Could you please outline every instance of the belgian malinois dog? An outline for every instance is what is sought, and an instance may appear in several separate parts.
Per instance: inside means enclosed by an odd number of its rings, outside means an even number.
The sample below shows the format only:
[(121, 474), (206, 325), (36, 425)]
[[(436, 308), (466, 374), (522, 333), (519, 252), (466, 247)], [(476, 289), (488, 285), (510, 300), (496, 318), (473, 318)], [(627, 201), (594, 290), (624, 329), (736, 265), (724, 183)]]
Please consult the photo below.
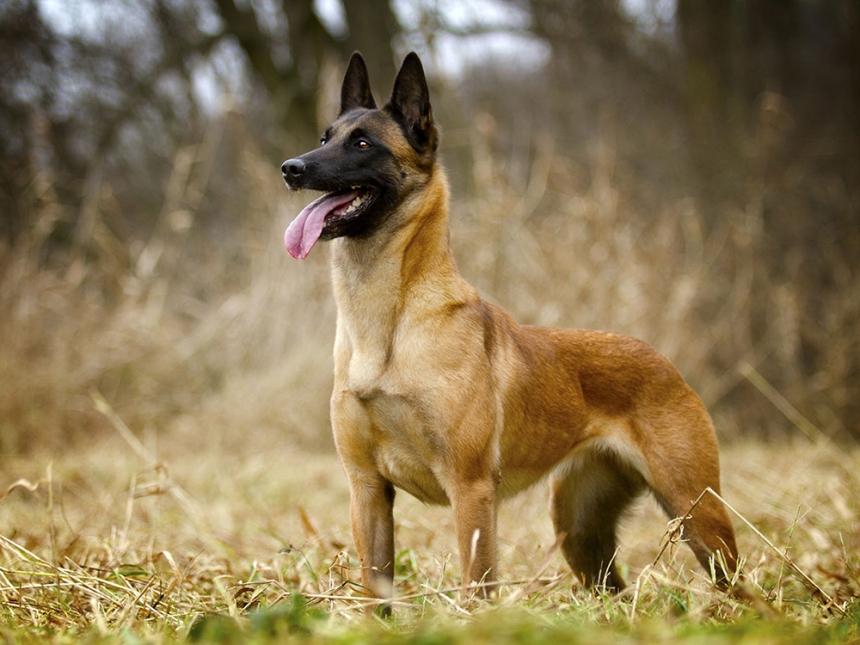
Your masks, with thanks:
[(497, 576), (497, 503), (549, 476), (552, 489), (551, 516), (567, 562), (584, 584), (618, 591), (625, 585), (614, 562), (617, 521), (635, 498), (649, 489), (671, 518), (683, 518), (684, 536), (703, 567), (718, 553), (723, 576), (733, 573), (738, 557), (733, 529), (722, 503), (706, 494), (690, 513), (691, 504), (709, 487), (719, 492), (719, 457), (713, 424), (702, 402), (668, 360), (640, 340), (612, 333), (519, 325), (500, 307), (484, 301), (459, 274), (449, 244), (447, 179), (437, 157), (439, 134), (434, 121), (423, 67), (415, 52), (405, 58), (386, 106), (377, 109), (362, 56), (354, 53), (342, 82), (340, 114), (322, 137), (320, 147), (283, 163), (282, 170), (287, 187), (325, 192), (298, 214), (285, 233), (285, 247), (295, 258), (305, 258), (319, 239), (331, 240), (331, 269), (337, 312), (331, 416), (336, 446), (350, 485), (352, 531), (367, 591), (385, 600), (393, 594), (394, 525), (393, 508), (396, 486), (429, 503), (453, 506), (463, 581), (484, 590)]

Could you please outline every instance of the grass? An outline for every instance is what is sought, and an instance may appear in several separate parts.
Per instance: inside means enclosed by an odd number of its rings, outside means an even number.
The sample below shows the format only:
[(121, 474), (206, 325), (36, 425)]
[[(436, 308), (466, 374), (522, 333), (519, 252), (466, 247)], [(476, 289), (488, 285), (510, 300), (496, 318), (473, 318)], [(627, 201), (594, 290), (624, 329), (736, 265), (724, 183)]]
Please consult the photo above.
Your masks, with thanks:
[[(595, 596), (580, 588), (553, 547), (546, 489), (540, 486), (504, 506), (500, 517), (502, 588), (495, 603), (461, 601), (450, 510), (425, 506), (403, 494), (398, 500), (395, 619), (382, 623), (366, 618), (348, 526), (348, 494), (337, 460), (330, 452), (304, 453), (287, 437), (273, 432), (250, 432), (240, 448), (193, 434), (151, 437), (151, 448), (131, 438), (119, 424), (115, 433), (69, 454), (32, 455), (6, 460), (3, 479), (11, 482), (0, 505), (0, 616), (6, 636), (21, 641), (155, 642), (281, 642), (284, 638), (305, 642), (542, 642), (546, 639), (618, 642), (860, 642), (860, 534), (856, 528), (860, 507), (859, 451), (845, 452), (799, 440), (777, 448), (756, 442), (724, 449), (724, 494), (738, 514), (735, 521), (749, 585), (760, 601), (750, 605), (715, 591), (681, 543), (660, 544), (669, 537), (665, 521), (650, 501), (644, 501), (625, 527), (619, 558), (632, 585), (621, 598)], [(111, 415), (103, 400), (98, 408)]]
[[(619, 560), (631, 588), (618, 599), (581, 590), (554, 548), (545, 487), (539, 486), (501, 507), (500, 560), (503, 584), (495, 602), (461, 601), (451, 511), (422, 505), (403, 493), (397, 497), (396, 616), (388, 622), (366, 617), (348, 525), (348, 493), (332, 447), (327, 416), (334, 318), (324, 246), (302, 264), (287, 259), (280, 242), (284, 226), (304, 199), (283, 194), (276, 171), (247, 140), (237, 147), (235, 175), (244, 187), (247, 208), (223, 249), (196, 228), (196, 215), (212, 169), (205, 161), (217, 146), (217, 127), (201, 145), (182, 150), (154, 234), (136, 245), (119, 243), (97, 215), (86, 248), (69, 248), (43, 261), (51, 229), (64, 215), (47, 176), (31, 192), (32, 229), (12, 248), (0, 248), (0, 455), (0, 636), (10, 642), (170, 643), (205, 642), (539, 643), (549, 641), (627, 643), (860, 643), (860, 448), (828, 439), (839, 427), (823, 393), (842, 388), (841, 363), (817, 379), (807, 401), (797, 397), (804, 383), (778, 389), (766, 376), (784, 347), (782, 309), (774, 309), (774, 333), (753, 338), (757, 242), (749, 211), (731, 213), (727, 227), (708, 232), (690, 203), (672, 204), (646, 224), (624, 200), (610, 149), (594, 150), (591, 183), (577, 186), (574, 172), (548, 147), (540, 148), (523, 186), (514, 186), (476, 142), (475, 194), (458, 196), (452, 215), (452, 241), (464, 275), (523, 322), (612, 329), (643, 337), (671, 357), (714, 411), (723, 442), (723, 494), (732, 507), (749, 587), (758, 601), (744, 603), (716, 591), (650, 500), (643, 501), (624, 527)], [(732, 394), (745, 387), (776, 424), (802, 430), (768, 442)], [(111, 209), (111, 187), (105, 184), (87, 201), (99, 214)], [(856, 285), (830, 311), (850, 311)], [(834, 333), (833, 352), (846, 347)]]

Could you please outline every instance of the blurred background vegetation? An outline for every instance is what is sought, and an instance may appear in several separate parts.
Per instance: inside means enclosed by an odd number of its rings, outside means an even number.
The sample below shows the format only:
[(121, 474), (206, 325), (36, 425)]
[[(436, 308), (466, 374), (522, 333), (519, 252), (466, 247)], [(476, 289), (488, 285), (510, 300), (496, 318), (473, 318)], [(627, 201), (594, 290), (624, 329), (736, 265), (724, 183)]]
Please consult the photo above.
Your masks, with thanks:
[(282, 230), (308, 197), (287, 194), (280, 179), (279, 162), (314, 145), (323, 126), (335, 115), (340, 77), (352, 50), (364, 52), (379, 101), (385, 99), (400, 58), (415, 49), (425, 61), (454, 193), (451, 239), (464, 276), (525, 323), (609, 329), (642, 337), (673, 359), (713, 412), (722, 438), (779, 438), (801, 431), (847, 441), (860, 437), (860, 7), (854, 0), (483, 0), (467, 3), (439, 0), (5, 0), (0, 12), (0, 454), (55, 450), (108, 429), (93, 402), (101, 393), (136, 433), (186, 433), (197, 440), (244, 443), (255, 432), (287, 433), (306, 449), (329, 450), (328, 409), (334, 319), (323, 244), (302, 264), (285, 257)]

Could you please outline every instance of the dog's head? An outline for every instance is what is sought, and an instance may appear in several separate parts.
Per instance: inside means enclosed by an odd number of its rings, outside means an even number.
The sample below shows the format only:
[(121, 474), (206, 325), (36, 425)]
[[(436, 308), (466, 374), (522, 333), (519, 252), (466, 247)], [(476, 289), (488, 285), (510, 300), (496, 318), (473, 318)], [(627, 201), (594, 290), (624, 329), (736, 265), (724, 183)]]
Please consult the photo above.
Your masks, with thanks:
[(352, 56), (343, 81), (339, 116), (322, 136), (319, 147), (298, 157), (285, 161), (281, 168), (287, 186), (293, 190), (310, 189), (326, 193), (302, 210), (285, 232), (285, 246), (294, 258), (304, 259), (319, 238), (327, 240), (343, 236), (367, 237), (375, 233), (413, 190), (426, 184), (435, 163), (438, 144), (438, 131), (433, 120), (425, 74), (419, 58), (414, 52), (406, 57), (396, 78), (390, 101), (381, 109), (377, 107), (371, 93), (367, 68), (361, 55), (356, 52)]

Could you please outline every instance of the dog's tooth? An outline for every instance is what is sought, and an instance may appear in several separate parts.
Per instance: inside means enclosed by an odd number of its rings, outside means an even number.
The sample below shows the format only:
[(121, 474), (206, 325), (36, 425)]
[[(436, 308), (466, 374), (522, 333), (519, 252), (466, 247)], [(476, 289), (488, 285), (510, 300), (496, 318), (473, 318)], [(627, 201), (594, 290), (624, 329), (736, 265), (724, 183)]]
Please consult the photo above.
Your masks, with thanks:
[(350, 213), (354, 211), (366, 201), (366, 195), (357, 195), (349, 204), (347, 208), (343, 213), (344, 215)]

